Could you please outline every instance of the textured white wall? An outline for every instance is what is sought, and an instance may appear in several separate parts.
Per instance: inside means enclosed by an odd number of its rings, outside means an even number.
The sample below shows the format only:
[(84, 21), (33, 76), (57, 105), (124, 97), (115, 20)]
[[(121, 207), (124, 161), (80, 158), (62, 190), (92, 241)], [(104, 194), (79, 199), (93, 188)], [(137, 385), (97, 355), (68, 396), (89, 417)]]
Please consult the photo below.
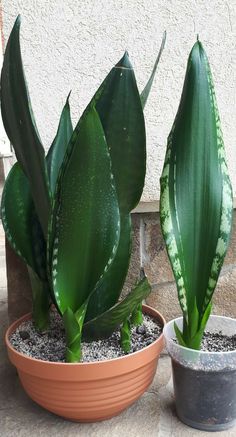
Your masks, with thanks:
[(209, 56), (214, 78), (231, 176), (236, 193), (236, 0), (227, 0), (91, 0), (3, 0), (4, 35), (7, 39), (17, 13), (22, 14), (22, 50), (26, 74), (38, 127), (45, 147), (49, 146), (56, 131), (60, 112), (68, 92), (72, 89), (71, 99), (74, 123), (104, 77), (121, 56), (124, 50), (128, 49), (136, 74), (137, 80), (141, 90), (150, 72), (160, 45), (163, 31), (167, 29), (167, 41), (152, 92), (145, 112), (147, 133), (148, 158), (146, 184), (143, 199), (147, 201), (159, 199), (159, 180), (165, 151), (166, 139), (171, 127), (177, 108), (182, 88), (188, 54), (196, 39), (197, 32)]

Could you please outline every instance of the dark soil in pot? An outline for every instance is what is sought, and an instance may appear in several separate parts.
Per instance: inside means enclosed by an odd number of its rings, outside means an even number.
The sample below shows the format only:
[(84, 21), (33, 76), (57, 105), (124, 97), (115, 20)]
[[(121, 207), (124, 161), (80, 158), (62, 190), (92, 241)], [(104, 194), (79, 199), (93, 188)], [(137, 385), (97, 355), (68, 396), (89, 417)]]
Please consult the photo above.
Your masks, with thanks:
[[(195, 428), (214, 431), (226, 429), (234, 425), (236, 416), (236, 370), (228, 368), (222, 369), (218, 369), (213, 359), (211, 369), (202, 370), (187, 367), (172, 359), (173, 378), (175, 391), (176, 407), (179, 418), (185, 423)], [(202, 343), (202, 350), (210, 352), (221, 352), (234, 351), (236, 348), (236, 336), (226, 336), (219, 333), (214, 334), (210, 333), (206, 333)], [(221, 367), (219, 362), (219, 368)]]
[[(10, 337), (10, 341), (15, 350), (31, 357), (46, 361), (59, 362), (65, 362), (65, 348), (66, 350), (65, 335), (62, 320), (56, 311), (51, 311), (51, 317), (50, 330), (40, 333), (36, 331), (31, 320), (24, 321)], [(94, 341), (89, 343), (82, 341), (82, 362), (87, 362), (100, 361), (120, 357), (125, 355), (120, 346), (120, 331), (116, 330), (108, 339)], [(138, 327), (132, 327), (131, 348), (131, 353), (138, 351), (151, 344), (161, 335), (163, 327), (159, 322), (148, 315), (143, 314), (143, 324)]]

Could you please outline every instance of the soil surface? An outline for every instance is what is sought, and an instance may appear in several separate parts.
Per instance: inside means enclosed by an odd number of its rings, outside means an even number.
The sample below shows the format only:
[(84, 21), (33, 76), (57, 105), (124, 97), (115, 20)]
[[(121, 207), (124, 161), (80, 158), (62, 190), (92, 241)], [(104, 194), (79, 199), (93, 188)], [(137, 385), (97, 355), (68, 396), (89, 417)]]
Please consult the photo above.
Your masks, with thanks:
[(205, 332), (202, 341), (201, 349), (202, 351), (213, 352), (221, 352), (236, 351), (236, 334), (232, 336), (228, 336), (223, 334), (220, 330), (218, 333)]
[[(221, 330), (217, 333), (210, 332), (206, 331), (203, 336), (201, 346), (201, 351), (210, 352), (223, 352), (236, 351), (236, 334), (230, 336), (223, 334)], [(178, 343), (177, 342), (176, 338), (173, 338), (174, 343)]]
[[(33, 358), (54, 362), (65, 362), (65, 352), (66, 348), (65, 333), (62, 321), (60, 317), (56, 311), (51, 311), (51, 317), (50, 330), (41, 333), (36, 330), (31, 320), (22, 323), (10, 337), (10, 341), (15, 350)], [(116, 330), (109, 338), (90, 342), (82, 342), (82, 362), (87, 362), (98, 361), (116, 358), (126, 355), (121, 348), (120, 343), (120, 331)], [(162, 325), (157, 321), (147, 315), (143, 315), (143, 324), (137, 327), (132, 327), (131, 349), (130, 353), (138, 351), (154, 342), (162, 334)]]

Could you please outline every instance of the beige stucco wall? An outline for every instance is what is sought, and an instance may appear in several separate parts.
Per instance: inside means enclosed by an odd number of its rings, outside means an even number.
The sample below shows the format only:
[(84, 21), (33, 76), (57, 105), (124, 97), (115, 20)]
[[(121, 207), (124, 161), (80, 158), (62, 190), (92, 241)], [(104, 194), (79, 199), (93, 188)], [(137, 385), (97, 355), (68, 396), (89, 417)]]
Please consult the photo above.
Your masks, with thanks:
[(148, 150), (148, 159), (146, 185), (143, 198), (146, 201), (159, 199), (159, 179), (165, 151), (166, 140), (176, 112), (184, 77), (187, 57), (198, 32), (207, 52), (211, 63), (221, 117), (230, 171), (234, 187), (234, 197), (236, 193), (236, 0), (227, 0), (101, 0), (3, 0), (3, 13), (4, 35), (7, 39), (17, 13), (22, 14), (22, 49), (26, 73), (37, 123), (44, 144), (47, 149), (56, 131), (59, 115), (67, 94), (72, 89), (71, 99), (74, 123), (104, 77), (121, 56), (124, 50), (128, 49), (135, 69), (138, 82), (141, 90), (149, 74), (160, 44), (163, 31), (167, 29), (167, 43), (146, 111), (146, 119)]

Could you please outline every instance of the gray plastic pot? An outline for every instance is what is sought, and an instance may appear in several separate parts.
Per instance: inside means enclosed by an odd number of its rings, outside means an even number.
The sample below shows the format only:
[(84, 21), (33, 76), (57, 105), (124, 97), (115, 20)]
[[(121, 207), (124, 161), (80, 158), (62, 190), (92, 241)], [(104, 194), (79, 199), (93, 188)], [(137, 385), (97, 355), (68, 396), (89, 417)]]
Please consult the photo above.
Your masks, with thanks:
[[(236, 425), (236, 350), (231, 352), (206, 352), (189, 349), (181, 346), (175, 342), (174, 321), (182, 330), (183, 319), (181, 317), (166, 324), (164, 328), (164, 335), (166, 342), (167, 349), (171, 357), (172, 362), (173, 380), (177, 415), (182, 422), (194, 428), (209, 431), (216, 431), (225, 430)], [(236, 335), (236, 320), (231, 318), (211, 315), (209, 319), (206, 330), (212, 332), (217, 332), (222, 331), (223, 334), (232, 335)]]

